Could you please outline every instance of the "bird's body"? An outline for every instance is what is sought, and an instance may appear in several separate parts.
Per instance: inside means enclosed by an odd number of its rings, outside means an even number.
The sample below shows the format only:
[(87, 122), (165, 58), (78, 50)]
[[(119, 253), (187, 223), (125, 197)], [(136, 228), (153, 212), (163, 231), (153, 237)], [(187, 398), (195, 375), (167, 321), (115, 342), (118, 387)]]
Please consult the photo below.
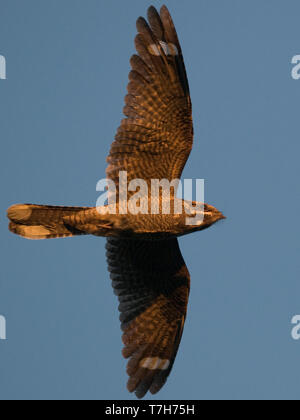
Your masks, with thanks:
[[(29, 239), (44, 239), (70, 237), (80, 235), (91, 235), (107, 237), (107, 260), (114, 290), (119, 299), (124, 343), (123, 356), (129, 359), (127, 370), (129, 376), (128, 391), (135, 391), (138, 397), (143, 397), (147, 391), (157, 393), (164, 384), (172, 368), (180, 342), (186, 315), (190, 284), (190, 277), (179, 248), (177, 237), (205, 229), (225, 217), (211, 205), (179, 200), (174, 192), (167, 198), (159, 195), (153, 208), (153, 197), (145, 193), (139, 196), (133, 211), (127, 201), (122, 202), (123, 187), (120, 182), (120, 173), (126, 173), (126, 191), (131, 182), (141, 178), (150, 189), (153, 179), (171, 182), (180, 178), (193, 145), (192, 109), (188, 83), (181, 49), (173, 22), (167, 8), (163, 5), (160, 14), (151, 6), (148, 12), (149, 25), (142, 17), (137, 22), (138, 34), (136, 38), (137, 54), (131, 58), (131, 71), (129, 77), (128, 94), (125, 99), (124, 118), (117, 132), (108, 157), (107, 179), (114, 184), (116, 195), (119, 199), (114, 206), (86, 207), (62, 207), (25, 204), (12, 206), (8, 211), (9, 227), (12, 232)], [(165, 202), (170, 205), (170, 212), (163, 211)], [(134, 197), (131, 189), (129, 199)]]
[[(26, 204), (14, 205), (8, 211), (8, 216), (10, 220), (10, 230), (14, 233), (29, 239), (42, 239), (64, 237), (70, 237), (80, 235), (92, 235), (106, 237), (112, 237), (128, 239), (161, 240), (176, 238), (206, 228), (223, 217), (222, 213), (218, 212), (211, 206), (205, 204), (203, 208), (203, 221), (201, 220), (200, 226), (186, 224), (186, 219), (190, 216), (197, 204), (177, 199), (180, 204), (177, 208), (182, 208), (182, 213), (176, 214), (174, 210), (175, 204), (171, 200), (169, 214), (160, 213), (156, 214), (149, 212), (145, 214), (140, 213), (136, 214), (127, 213), (121, 215), (119, 208), (123, 205), (117, 204), (115, 213), (109, 210), (109, 206), (84, 208), (50, 206)], [(149, 200), (149, 208), (151, 205), (151, 200)]]

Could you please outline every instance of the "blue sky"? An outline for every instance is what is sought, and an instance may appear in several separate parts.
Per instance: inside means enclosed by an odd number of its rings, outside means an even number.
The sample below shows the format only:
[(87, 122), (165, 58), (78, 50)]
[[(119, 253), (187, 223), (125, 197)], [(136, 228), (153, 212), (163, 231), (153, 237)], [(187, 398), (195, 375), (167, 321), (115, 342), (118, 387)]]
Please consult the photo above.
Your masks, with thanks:
[[(166, 3), (173, 16), (182, 45), (191, 89), (195, 127), (195, 146), (184, 173), (185, 178), (204, 178), (206, 183), (206, 201), (223, 211), (228, 219), (208, 230), (180, 240), (182, 251), (192, 276), (192, 287), (188, 317), (182, 342), (172, 374), (158, 397), (164, 399), (298, 399), (300, 382), (300, 342), (291, 339), (291, 318), (300, 313), (299, 254), (299, 219), (300, 207), (299, 184), (299, 116), (300, 82), (291, 78), (292, 56), (300, 54), (299, 27), (300, 2), (296, 0), (208, 0), (170, 1)], [(0, 312), (7, 320), (7, 341), (0, 341), (0, 399), (132, 399), (126, 389), (125, 361), (121, 357), (121, 341), (116, 298), (112, 292), (105, 259), (104, 239), (90, 237), (38, 242), (26, 241), (8, 233), (5, 209), (15, 202), (70, 205), (94, 205), (97, 199), (96, 184), (105, 174), (105, 159), (121, 118), (137, 17), (145, 14), (150, 2), (142, 0), (119, 1), (80, 0), (0, 0), (0, 52), (7, 60), (7, 80), (0, 80), (0, 129), (1, 143), (0, 166), (1, 192), (0, 241), (3, 259), (0, 268)]]

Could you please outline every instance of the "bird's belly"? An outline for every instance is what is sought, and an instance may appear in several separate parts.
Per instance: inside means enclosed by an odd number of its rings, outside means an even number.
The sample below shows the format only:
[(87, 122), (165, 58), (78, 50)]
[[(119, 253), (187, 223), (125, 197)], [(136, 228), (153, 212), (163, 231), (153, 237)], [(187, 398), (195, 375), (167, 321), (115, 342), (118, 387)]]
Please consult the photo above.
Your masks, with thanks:
[(127, 239), (145, 240), (152, 241), (172, 239), (183, 234), (178, 227), (178, 218), (173, 216), (158, 214), (160, 215), (118, 215), (110, 216), (110, 222), (107, 226), (103, 226), (93, 234), (97, 236), (115, 237)]

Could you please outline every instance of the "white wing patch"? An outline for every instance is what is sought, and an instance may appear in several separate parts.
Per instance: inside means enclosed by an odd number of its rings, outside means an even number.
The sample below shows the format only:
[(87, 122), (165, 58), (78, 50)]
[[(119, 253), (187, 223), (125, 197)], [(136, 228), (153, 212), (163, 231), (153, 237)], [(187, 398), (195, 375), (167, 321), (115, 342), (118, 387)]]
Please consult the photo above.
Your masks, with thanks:
[(158, 357), (151, 358), (150, 356), (150, 358), (146, 358), (141, 361), (140, 364), (141, 367), (146, 368), (152, 370), (160, 369), (161, 370), (165, 370), (169, 367), (170, 363), (171, 362), (167, 359), (161, 359)]
[[(171, 43), (167, 43), (163, 41), (159, 41), (159, 43), (164, 52), (165, 55), (177, 56), (178, 54), (178, 50), (175, 44)], [(152, 55), (159, 56), (161, 55), (160, 49), (159, 49), (158, 45), (154, 44), (151, 44), (148, 48), (148, 50)]]

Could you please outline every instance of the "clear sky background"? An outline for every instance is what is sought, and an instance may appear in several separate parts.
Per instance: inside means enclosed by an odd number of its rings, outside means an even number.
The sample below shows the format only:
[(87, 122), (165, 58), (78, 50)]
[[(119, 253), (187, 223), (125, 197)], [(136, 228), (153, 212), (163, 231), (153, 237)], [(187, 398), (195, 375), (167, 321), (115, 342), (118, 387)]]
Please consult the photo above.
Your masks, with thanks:
[[(300, 82), (291, 78), (291, 58), (300, 52), (300, 0), (188, 0), (169, 0), (167, 4), (173, 16), (182, 45), (191, 89), (195, 127), (195, 146), (184, 173), (185, 178), (204, 178), (206, 182), (206, 201), (222, 210), (228, 219), (207, 230), (180, 240), (182, 251), (192, 276), (192, 289), (188, 316), (182, 342), (173, 371), (166, 385), (157, 397), (164, 399), (298, 399), (300, 384), (300, 343), (291, 339), (291, 318), (300, 311), (299, 254), (299, 157), (300, 153), (299, 126)], [(126, 391), (126, 364), (121, 355), (121, 339), (116, 298), (112, 292), (105, 259), (104, 239), (91, 237), (35, 242), (18, 238), (8, 232), (5, 211), (11, 204), (21, 202), (69, 205), (94, 205), (98, 196), (95, 183), (105, 175), (105, 159), (121, 118), (137, 17), (144, 14), (151, 1), (55, 0), (0, 0), (0, 51), (7, 59), (7, 80), (0, 80), (0, 170), (1, 194), (0, 239), (1, 252), (0, 279), (0, 313), (7, 318), (7, 341), (0, 341), (0, 399), (127, 399), (133, 396)]]

